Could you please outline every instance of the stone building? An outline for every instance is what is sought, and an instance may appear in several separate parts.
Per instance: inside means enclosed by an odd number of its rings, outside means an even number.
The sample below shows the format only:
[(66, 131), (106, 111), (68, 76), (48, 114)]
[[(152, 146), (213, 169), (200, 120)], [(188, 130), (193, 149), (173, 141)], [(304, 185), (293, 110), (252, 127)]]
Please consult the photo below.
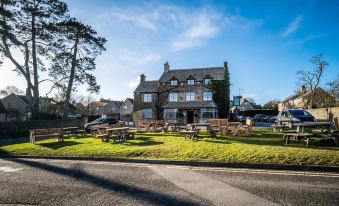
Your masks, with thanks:
[(122, 121), (126, 121), (130, 122), (133, 121), (133, 111), (134, 103), (133, 105), (134, 100), (130, 98), (127, 98), (122, 104), (120, 108), (120, 120)]
[(216, 104), (213, 100), (212, 92), (210, 91), (209, 86), (212, 81), (224, 80), (225, 73), (225, 69), (227, 66), (227, 62), (224, 63), (224, 67), (194, 68), (188, 69), (170, 69), (170, 66), (167, 61), (164, 65), (164, 70), (159, 80), (153, 81), (146, 81), (146, 77), (143, 73), (140, 77), (140, 83), (134, 92), (134, 117), (136, 121), (142, 119), (156, 119), (175, 120), (181, 123), (203, 122), (208, 119), (218, 117), (218, 110)]
[(11, 94), (1, 99), (2, 103), (2, 104), (6, 112), (6, 118), (5, 116), (6, 121), (24, 121), (27, 119), (27, 115), (29, 111), (28, 106), (28, 102), (25, 95), (17, 95), (13, 93), (11, 93)]

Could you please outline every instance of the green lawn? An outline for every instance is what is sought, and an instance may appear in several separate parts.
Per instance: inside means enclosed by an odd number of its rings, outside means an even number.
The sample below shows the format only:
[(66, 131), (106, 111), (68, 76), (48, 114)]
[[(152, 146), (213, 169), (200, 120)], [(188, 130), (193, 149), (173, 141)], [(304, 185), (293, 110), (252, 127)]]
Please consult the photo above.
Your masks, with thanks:
[(252, 163), (267, 163), (321, 165), (339, 166), (339, 147), (334, 147), (331, 139), (312, 138), (308, 149), (303, 142), (299, 142), (291, 141), (291, 145), (285, 145), (282, 139), (282, 135), (266, 130), (256, 130), (251, 137), (223, 137), (211, 138), (203, 132), (199, 137), (198, 141), (193, 141), (187, 140), (175, 133), (137, 133), (135, 140), (129, 140), (123, 144), (104, 143), (99, 139), (74, 137), (68, 138), (62, 143), (58, 143), (53, 139), (38, 141), (36, 145), (25, 142), (0, 143), (0, 154), (20, 155), (67, 156), (80, 156), (126, 158), (151, 159), (180, 160), (220, 161), (227, 162)]

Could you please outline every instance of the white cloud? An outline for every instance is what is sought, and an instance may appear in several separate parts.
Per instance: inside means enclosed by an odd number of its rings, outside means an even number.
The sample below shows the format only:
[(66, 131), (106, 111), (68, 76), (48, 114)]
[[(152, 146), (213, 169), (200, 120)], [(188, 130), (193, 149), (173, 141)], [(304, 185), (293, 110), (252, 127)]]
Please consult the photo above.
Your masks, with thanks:
[(136, 79), (132, 80), (128, 83), (128, 88), (131, 90), (133, 90), (139, 85), (140, 81), (140, 77), (139, 75)]
[(218, 20), (220, 20), (220, 17), (215, 15), (210, 15), (206, 13), (203, 13), (196, 16), (195, 15), (185, 18), (192, 18), (193, 21), (188, 21), (190, 22), (190, 26), (180, 35), (172, 42), (171, 46), (173, 51), (180, 51), (186, 49), (192, 48), (198, 46), (203, 45), (208, 38), (210, 38), (215, 37), (218, 33), (220, 29), (217, 25)]
[(282, 33), (281, 35), (282, 37), (286, 37), (299, 29), (301, 23), (303, 19), (303, 15), (301, 15), (297, 16), (294, 20), (292, 20)]
[(148, 17), (149, 16), (136, 16), (135, 14), (131, 13), (128, 11), (113, 11), (111, 15), (112, 15), (113, 18), (117, 18), (116, 20), (124, 21), (129, 22), (139, 27), (152, 30), (156, 32), (157, 28), (156, 24), (151, 21)]

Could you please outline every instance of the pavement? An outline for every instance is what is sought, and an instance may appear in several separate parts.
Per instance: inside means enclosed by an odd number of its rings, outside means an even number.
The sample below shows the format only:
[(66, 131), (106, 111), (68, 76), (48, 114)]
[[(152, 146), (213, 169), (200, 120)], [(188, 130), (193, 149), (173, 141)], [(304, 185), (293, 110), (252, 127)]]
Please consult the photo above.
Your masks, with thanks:
[(339, 205), (339, 173), (321, 172), (291, 171), (244, 169), (209, 167), (198, 167), (152, 164), (93, 161), (67, 160), (32, 159), (7, 158), (0, 160), (0, 205), (252, 205)]

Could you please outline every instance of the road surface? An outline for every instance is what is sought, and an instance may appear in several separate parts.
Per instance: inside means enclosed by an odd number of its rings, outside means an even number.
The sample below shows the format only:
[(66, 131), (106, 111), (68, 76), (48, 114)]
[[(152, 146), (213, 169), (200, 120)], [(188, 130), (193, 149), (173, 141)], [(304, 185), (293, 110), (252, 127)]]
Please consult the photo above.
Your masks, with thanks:
[(19, 159), (0, 159), (0, 205), (249, 205), (253, 206), (258, 205), (339, 205), (339, 173), (303, 172), (264, 170), (193, 167), (165, 165), (122, 163), (90, 161)]

